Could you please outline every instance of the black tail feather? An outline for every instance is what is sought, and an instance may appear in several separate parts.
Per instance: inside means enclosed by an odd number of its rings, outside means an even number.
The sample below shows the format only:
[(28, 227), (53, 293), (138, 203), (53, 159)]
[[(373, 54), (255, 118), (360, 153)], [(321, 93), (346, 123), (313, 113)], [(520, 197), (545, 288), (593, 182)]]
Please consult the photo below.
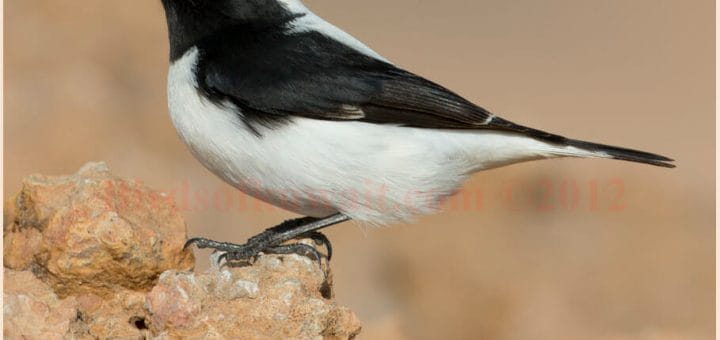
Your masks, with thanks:
[(625, 148), (577, 140), (567, 139), (566, 142), (567, 145), (594, 152), (603, 153), (614, 159), (648, 164), (668, 168), (674, 168), (677, 166), (669, 162), (674, 162), (674, 160), (664, 156), (652, 153)]
[(597, 153), (599, 158), (607, 154), (607, 158), (642, 163), (669, 168), (675, 168), (676, 165), (669, 163), (675, 161), (667, 157), (652, 153), (619, 147), (571, 139), (558, 135), (516, 124), (496, 116), (487, 127), (503, 130), (511, 131), (521, 133), (530, 137), (545, 141), (554, 144), (572, 146), (584, 150)]

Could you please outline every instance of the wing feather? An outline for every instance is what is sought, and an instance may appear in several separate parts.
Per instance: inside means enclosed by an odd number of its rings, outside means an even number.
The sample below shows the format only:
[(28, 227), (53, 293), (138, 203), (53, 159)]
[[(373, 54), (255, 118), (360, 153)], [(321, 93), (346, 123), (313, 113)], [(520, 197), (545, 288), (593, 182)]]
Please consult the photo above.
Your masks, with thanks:
[(489, 128), (487, 124), (494, 116), (486, 110), (468, 101), (440, 85), (356, 50), (315, 31), (309, 31), (288, 36), (279, 32), (264, 32), (253, 37), (227, 32), (201, 46), (202, 55), (198, 67), (200, 86), (211, 98), (231, 101), (241, 108), (265, 116), (263, 120), (281, 120), (294, 116), (333, 120), (352, 120), (426, 128), (443, 128), (458, 129)]

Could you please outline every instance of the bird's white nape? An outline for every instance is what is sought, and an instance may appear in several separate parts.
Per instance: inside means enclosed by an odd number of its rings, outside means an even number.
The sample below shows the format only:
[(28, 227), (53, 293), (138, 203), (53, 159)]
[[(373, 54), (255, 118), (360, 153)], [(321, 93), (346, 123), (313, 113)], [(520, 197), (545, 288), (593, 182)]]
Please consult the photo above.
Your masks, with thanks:
[(281, 3), (292, 13), (302, 15), (289, 23), (288, 28), (288, 33), (300, 33), (310, 31), (315, 31), (332, 38), (364, 54), (389, 63), (387, 59), (348, 33), (318, 16), (309, 9), (299, 0), (277, 0)]
[(293, 13), (296, 13), (300, 14), (304, 13), (309, 12), (309, 11), (305, 5), (299, 0), (276, 0), (283, 5), (290, 11)]

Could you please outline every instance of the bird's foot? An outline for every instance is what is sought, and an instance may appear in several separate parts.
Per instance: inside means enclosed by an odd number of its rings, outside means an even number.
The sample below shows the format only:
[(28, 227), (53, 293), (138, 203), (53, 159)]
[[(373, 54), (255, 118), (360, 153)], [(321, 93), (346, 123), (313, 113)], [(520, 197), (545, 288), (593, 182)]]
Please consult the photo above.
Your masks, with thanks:
[[(241, 262), (252, 263), (262, 253), (287, 254), (298, 254), (316, 260), (322, 269), (322, 258), (326, 257), (329, 263), (333, 250), (329, 239), (317, 230), (351, 220), (348, 216), (341, 213), (337, 213), (324, 218), (305, 217), (286, 221), (259, 234), (250, 238), (246, 243), (242, 245), (216, 241), (204, 238), (194, 238), (187, 241), (184, 248), (194, 245), (200, 248), (210, 248), (224, 253), (218, 257), (218, 262)], [(323, 256), (315, 247), (301, 242), (287, 243), (289, 240), (312, 239), (316, 246), (325, 246), (328, 255)]]
[(300, 242), (285, 244), (289, 240), (284, 239), (285, 231), (312, 221), (308, 218), (293, 220), (287, 221), (282, 224), (267, 230), (262, 233), (252, 237), (244, 244), (238, 244), (216, 241), (204, 238), (194, 238), (187, 241), (184, 247), (187, 248), (193, 245), (201, 249), (212, 249), (225, 253), (218, 257), (219, 262), (224, 261), (236, 263), (242, 262), (253, 263), (261, 253), (274, 254), (296, 254), (307, 257), (318, 262), (322, 268), (322, 258), (326, 257), (328, 262), (332, 256), (332, 246), (328, 238), (323, 234), (317, 231), (311, 231), (293, 238), (293, 240), (310, 239), (318, 246), (325, 246), (328, 255), (323, 255), (313, 246)]

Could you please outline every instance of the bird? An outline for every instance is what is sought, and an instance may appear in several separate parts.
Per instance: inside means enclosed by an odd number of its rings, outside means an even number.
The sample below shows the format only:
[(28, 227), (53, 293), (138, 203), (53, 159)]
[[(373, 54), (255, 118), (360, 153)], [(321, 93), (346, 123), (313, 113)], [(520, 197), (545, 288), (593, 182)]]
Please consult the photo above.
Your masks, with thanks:
[(327, 247), (327, 260), (333, 255), (330, 241), (319, 230), (351, 220), (372, 226), (412, 221), (416, 216), (438, 212), (442, 203), (459, 191), (466, 180), (479, 171), (535, 160), (569, 157), (614, 159), (672, 168), (675, 160), (653, 153), (573, 139), (511, 122), (489, 111), (441, 85), (398, 66), (346, 32), (313, 13), (299, 0), (162, 0), (168, 27), (170, 63), (167, 82), (168, 111), (180, 138), (203, 165), (220, 178), (245, 194), (306, 217), (289, 220), (270, 228), (240, 244), (195, 237), (185, 244), (220, 251), (226, 261), (249, 261), (267, 253), (304, 255), (319, 260), (323, 254), (298, 239), (309, 238)]

